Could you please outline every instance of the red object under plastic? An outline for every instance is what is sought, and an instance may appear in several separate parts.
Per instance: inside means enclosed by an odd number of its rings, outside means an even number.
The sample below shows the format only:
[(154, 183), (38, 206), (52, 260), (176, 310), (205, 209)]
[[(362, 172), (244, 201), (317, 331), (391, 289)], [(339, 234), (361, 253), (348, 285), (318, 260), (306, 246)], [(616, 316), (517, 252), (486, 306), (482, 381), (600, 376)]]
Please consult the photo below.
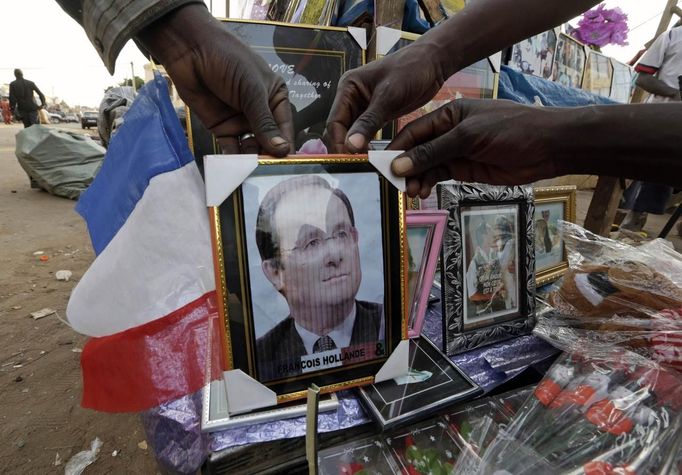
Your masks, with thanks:
[[(209, 381), (219, 379), (222, 373), (221, 365), (219, 316), (215, 292), (210, 292), (168, 315), (138, 327), (106, 337), (92, 338), (85, 345), (81, 358), (83, 378), (82, 407), (107, 412), (136, 412), (149, 409), (198, 391)], [(212, 374), (208, 376), (209, 367)]]

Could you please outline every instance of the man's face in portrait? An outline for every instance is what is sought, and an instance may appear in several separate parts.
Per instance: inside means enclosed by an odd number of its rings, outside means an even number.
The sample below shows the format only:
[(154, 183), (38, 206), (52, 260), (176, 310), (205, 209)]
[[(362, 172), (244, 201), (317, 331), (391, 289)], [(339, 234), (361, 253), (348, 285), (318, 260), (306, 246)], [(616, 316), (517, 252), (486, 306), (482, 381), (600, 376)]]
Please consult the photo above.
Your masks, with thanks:
[(329, 306), (341, 306), (354, 300), (360, 286), (361, 276), (357, 231), (351, 222), (351, 218), (344, 202), (330, 190), (319, 187), (310, 186), (285, 194), (276, 208), (273, 221), (279, 247), (279, 265), (275, 272), (271, 269), (266, 273), (273, 284), (285, 297), (291, 309), (322, 309)]

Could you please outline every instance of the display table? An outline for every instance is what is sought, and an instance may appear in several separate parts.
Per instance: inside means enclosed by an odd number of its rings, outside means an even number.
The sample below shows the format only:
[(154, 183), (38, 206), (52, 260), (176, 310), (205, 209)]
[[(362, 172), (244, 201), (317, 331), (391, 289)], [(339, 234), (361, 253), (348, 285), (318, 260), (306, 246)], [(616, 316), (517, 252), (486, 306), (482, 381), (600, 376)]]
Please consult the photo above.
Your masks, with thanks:
[[(288, 473), (307, 472), (305, 453), (305, 417), (264, 423), (206, 434), (201, 432), (201, 419), (202, 403), (201, 392), (163, 405), (143, 414), (143, 420), (148, 440), (153, 448), (158, 462), (164, 467), (179, 473), (191, 473), (207, 459), (204, 468), (205, 473), (250, 473), (272, 469)], [(516, 338), (454, 356), (452, 361), (489, 395), (506, 390), (537, 382), (560, 352), (540, 338), (531, 335)], [(355, 391), (344, 391), (338, 394), (339, 406), (337, 411), (319, 415), (320, 450), (346, 441), (359, 439), (377, 433), (379, 428), (365, 412)], [(438, 345), (442, 342), (441, 306), (437, 304), (429, 306), (422, 334)], [(461, 402), (453, 407), (465, 407), (472, 402)]]

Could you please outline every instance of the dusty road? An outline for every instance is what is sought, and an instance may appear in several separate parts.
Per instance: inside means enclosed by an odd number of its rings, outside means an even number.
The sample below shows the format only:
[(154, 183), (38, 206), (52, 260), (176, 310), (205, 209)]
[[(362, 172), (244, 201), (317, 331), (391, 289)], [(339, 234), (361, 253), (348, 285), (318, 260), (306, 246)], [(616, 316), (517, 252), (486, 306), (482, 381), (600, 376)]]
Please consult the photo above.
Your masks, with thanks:
[[(75, 453), (89, 448), (96, 436), (104, 442), (98, 458), (84, 473), (156, 474), (156, 464), (149, 450), (137, 446), (146, 439), (137, 415), (104, 414), (80, 408), (81, 388), (79, 358), (85, 339), (62, 322), (70, 292), (94, 258), (84, 223), (73, 209), (75, 202), (32, 189), (14, 154), (14, 135), (22, 129), (19, 125), (0, 125), (0, 472), (28, 474), (63, 473), (65, 464)], [(35, 321), (28, 314), (47, 307), (55, 309), (58, 313)], [(68, 282), (57, 281), (54, 274), (61, 269), (73, 271), (73, 279)], [(49, 259), (43, 262), (33, 254), (41, 250)], [(67, 127), (80, 130), (76, 124)]]

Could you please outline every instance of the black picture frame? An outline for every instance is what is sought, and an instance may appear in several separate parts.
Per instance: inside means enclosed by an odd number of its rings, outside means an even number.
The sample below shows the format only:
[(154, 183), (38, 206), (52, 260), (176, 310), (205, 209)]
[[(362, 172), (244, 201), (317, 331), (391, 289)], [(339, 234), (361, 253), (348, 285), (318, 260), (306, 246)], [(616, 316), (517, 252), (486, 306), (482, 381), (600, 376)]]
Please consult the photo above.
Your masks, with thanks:
[[(479, 184), (449, 183), (437, 185), (438, 207), (449, 212), (443, 243), (441, 259), (441, 299), (443, 307), (443, 334), (444, 350), (449, 356), (514, 337), (531, 333), (534, 323), (535, 300), (534, 207), (534, 196), (532, 186), (502, 187)], [(467, 232), (471, 234), (471, 229), (463, 229), (470, 210), (473, 217), (478, 212), (492, 215), (507, 214), (507, 221), (513, 221), (509, 216), (516, 216), (514, 236), (516, 252), (515, 268), (512, 277), (518, 292), (507, 292), (505, 302), (497, 300), (498, 304), (506, 307), (498, 312), (492, 304), (492, 298), (501, 298), (505, 295), (497, 292), (503, 286), (507, 288), (502, 261), (497, 263), (499, 269), (491, 271), (488, 277), (494, 285), (479, 295), (494, 295), (487, 301), (478, 301), (485, 311), (479, 314), (478, 306), (468, 314), (472, 306), (478, 305), (468, 293), (465, 279), (471, 268), (465, 269), (467, 254), (473, 256), (473, 243), (467, 248)], [(508, 304), (514, 294), (516, 298), (511, 308)], [(481, 225), (490, 226), (481, 219)], [(504, 249), (497, 251), (503, 253), (507, 248), (505, 243)], [(474, 261), (472, 256), (468, 264)]]
[[(209, 208), (216, 273), (219, 308), (224, 324), (224, 370), (240, 369), (275, 392), (279, 403), (306, 397), (306, 389), (313, 383), (326, 393), (373, 382), (374, 376), (401, 340), (407, 339), (407, 311), (404, 281), (406, 275), (404, 194), (398, 190), (375, 169), (364, 155), (337, 156), (291, 156), (285, 159), (260, 158), (256, 170), (220, 206)], [(371, 314), (373, 319), (381, 318), (384, 338), (361, 354), (347, 355), (339, 349), (340, 359), (309, 363), (306, 356), (305, 370), (290, 365), (305, 364), (300, 354), (289, 353), (282, 358), (280, 370), (274, 364), (280, 361), (269, 359), (259, 353), (257, 340), (287, 318), (286, 312), (268, 328), (262, 316), (271, 316), (263, 308), (268, 299), (257, 293), (255, 273), (261, 272), (264, 261), (259, 254), (260, 247), (254, 252), (256, 239), (247, 229), (254, 232), (256, 216), (266, 188), (259, 189), (255, 182), (313, 175), (358, 182), (353, 186), (360, 186), (364, 183), (376, 183), (376, 189), (365, 186), (365, 193), (348, 192), (348, 199), (358, 219), (361, 213), (357, 201), (367, 201), (366, 209), (376, 205), (374, 212), (381, 215), (371, 223), (367, 217), (363, 229), (358, 226), (359, 242), (363, 242), (363, 230), (371, 229), (376, 242), (369, 242), (365, 252), (377, 255), (381, 262), (383, 280), (372, 284), (382, 292), (383, 300), (380, 305), (384, 315)], [(305, 200), (314, 201), (302, 194), (296, 198), (300, 204)], [(375, 244), (381, 244), (381, 253), (377, 252)], [(272, 287), (271, 291), (278, 299), (279, 293)], [(369, 204), (370, 193), (377, 198)], [(356, 305), (357, 315), (361, 315), (360, 307)], [(343, 365), (329, 368), (331, 363)], [(350, 348), (358, 347), (352, 341)]]
[[(262, 21), (238, 20), (222, 20), (223, 27), (237, 37), (265, 60), (273, 71), (282, 77), (288, 88), (292, 107), (296, 145), (297, 151), (307, 139), (321, 138), (340, 78), (345, 72), (365, 64), (365, 52), (346, 28), (330, 27)], [(190, 140), (195, 157), (199, 158), (209, 154), (220, 153), (212, 135), (189, 109), (187, 117)], [(203, 164), (198, 160), (200, 168)]]
[(384, 431), (425, 417), (455, 402), (471, 399), (484, 392), (427, 338), (422, 337), (410, 340), (409, 375), (417, 379), (425, 375), (429, 377), (423, 381), (408, 382), (408, 378), (402, 378), (398, 381), (392, 380), (376, 383), (360, 388), (361, 401)]

